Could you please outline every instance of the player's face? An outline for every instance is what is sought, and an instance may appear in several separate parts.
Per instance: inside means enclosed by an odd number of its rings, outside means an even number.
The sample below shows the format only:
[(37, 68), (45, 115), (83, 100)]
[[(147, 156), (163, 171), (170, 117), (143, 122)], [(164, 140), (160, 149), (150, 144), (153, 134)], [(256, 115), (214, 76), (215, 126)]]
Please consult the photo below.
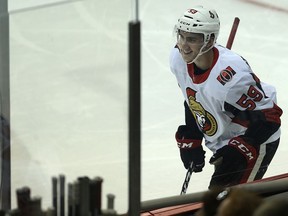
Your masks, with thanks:
[(204, 42), (203, 38), (203, 34), (193, 33), (187, 32), (180, 30), (179, 29), (177, 36), (177, 44), (180, 50), (180, 52), (185, 62), (186, 61), (188, 63), (193, 61), (199, 53), (202, 46), (203, 46)]

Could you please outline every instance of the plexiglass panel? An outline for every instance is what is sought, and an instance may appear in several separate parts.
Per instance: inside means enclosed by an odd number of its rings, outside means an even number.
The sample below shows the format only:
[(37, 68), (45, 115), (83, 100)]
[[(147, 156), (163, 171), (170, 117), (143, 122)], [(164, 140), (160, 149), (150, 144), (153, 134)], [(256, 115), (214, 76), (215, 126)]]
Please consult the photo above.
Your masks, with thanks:
[[(127, 211), (128, 177), (127, 163), (128, 75), (127, 60), (128, 23), (132, 9), (131, 1), (115, 0), (88, 0), (82, 1), (66, 0), (8, 0), (15, 3), (11, 9), (10, 23), (11, 73), (11, 116), (12, 138), (12, 202), (15, 207), (15, 189), (26, 185), (32, 187), (32, 194), (42, 196), (44, 207), (51, 206), (51, 177), (60, 174), (65, 174), (69, 183), (79, 176), (87, 175), (91, 177), (100, 176), (104, 178), (102, 196), (105, 208), (105, 194), (110, 193), (116, 194), (115, 207), (118, 212)], [(178, 1), (172, 0), (163, 1), (140, 1), (139, 18), (141, 22), (142, 92), (142, 144), (141, 197), (143, 201), (158, 198), (179, 195), (186, 172), (180, 158), (174, 135), (178, 125), (184, 123), (183, 99), (174, 76), (169, 70), (169, 58), (170, 50), (175, 44), (173, 33), (174, 24), (183, 11), (192, 6), (203, 4), (216, 10), (220, 16), (221, 28), (218, 43), (225, 46), (233, 20), (237, 15), (241, 20), (232, 49), (247, 59), (254, 70), (264, 82), (270, 83), (276, 87), (278, 92), (278, 103), (283, 110), (281, 143), (265, 177), (287, 173), (286, 158), (288, 148), (285, 142), (287, 135), (287, 116), (285, 111), (287, 107), (287, 81), (281, 78), (286, 76), (287, 31), (286, 23), (282, 21), (287, 19), (287, 0), (279, 0), (272, 3), (267, 0), (262, 0), (267, 4), (252, 4), (260, 1), (241, 1), (233, 0), (228, 3), (220, 0), (211, 1), (191, 0)], [(202, 173), (193, 174), (187, 194), (207, 190), (214, 167), (208, 163), (213, 152), (206, 148), (206, 166)]]
[(90, 0), (86, 1), (72, 1), (60, 4), (38, 4), (36, 8), (31, 5), (20, 6), (14, 1), (14, 10), (10, 6), (11, 98), (12, 169), (12, 207), (16, 206), (15, 190), (24, 186), (30, 186), (32, 196), (41, 196), (44, 209), (52, 206), (51, 193), (52, 189), (51, 178), (60, 174), (65, 174), (67, 183), (75, 181), (78, 177), (85, 176), (92, 178), (99, 176), (103, 178), (102, 191), (103, 208), (106, 209), (106, 194), (111, 193), (116, 195), (115, 208), (118, 213), (127, 211), (128, 177), (127, 139), (128, 133), (127, 125), (128, 107), (127, 57), (128, 25), (131, 7), (130, 2), (122, 1)]

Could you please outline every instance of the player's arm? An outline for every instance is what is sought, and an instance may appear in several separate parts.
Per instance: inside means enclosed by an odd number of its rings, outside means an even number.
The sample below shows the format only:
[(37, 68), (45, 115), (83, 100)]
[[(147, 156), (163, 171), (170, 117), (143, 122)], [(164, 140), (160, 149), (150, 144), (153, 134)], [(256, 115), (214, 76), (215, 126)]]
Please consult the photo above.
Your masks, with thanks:
[[(247, 128), (244, 134), (240, 136), (233, 137), (228, 141), (227, 145), (217, 150), (217, 151), (210, 160), (210, 164), (223, 164), (222, 168), (228, 173), (234, 170), (244, 170), (249, 169), (250, 165), (255, 164), (259, 153), (260, 145), (266, 141), (279, 129), (281, 124), (280, 117), (282, 114), (282, 110), (274, 103), (273, 99), (268, 97), (257, 79), (251, 74), (252, 80), (248, 76), (238, 82), (239, 85), (233, 86), (227, 94), (227, 99), (224, 105), (224, 111), (232, 114), (232, 121), (241, 125)], [(229, 182), (229, 179), (222, 179), (223, 182)], [(242, 180), (238, 182), (234, 182), (239, 184)], [(248, 179), (244, 179), (244, 182)]]
[(224, 163), (227, 161), (233, 161), (233, 163), (227, 163), (226, 172), (233, 172), (233, 169), (237, 169), (241, 170), (248, 169), (249, 164), (254, 164), (259, 155), (260, 145), (263, 143), (280, 128), (280, 118), (282, 111), (275, 103), (273, 107), (260, 110), (240, 110), (230, 104), (226, 103), (225, 105), (226, 111), (229, 111), (235, 115), (233, 120), (244, 125), (245, 123), (247, 127), (246, 131), (243, 135), (234, 137), (229, 140), (228, 144), (217, 151), (210, 160), (210, 164), (216, 164), (220, 161)]
[(175, 135), (176, 140), (180, 151), (180, 156), (185, 168), (188, 169), (190, 165), (191, 162), (193, 162), (193, 166), (194, 172), (201, 172), (205, 164), (205, 152), (203, 149), (202, 145), (203, 133), (199, 130), (196, 122), (189, 108), (188, 104), (184, 101), (185, 113), (185, 125), (181, 125), (179, 126)]
[(269, 98), (266, 93), (263, 89), (261, 85), (260, 81), (254, 74), (250, 74), (251, 79), (247, 81), (247, 79), (240, 82), (247, 82), (246, 87), (240, 86), (234, 91), (231, 91), (231, 94), (235, 94), (230, 96), (234, 101), (231, 102), (231, 99), (224, 103), (224, 107), (225, 111), (232, 113), (234, 117), (232, 120), (247, 127), (246, 133), (242, 136), (249, 140), (254, 145), (259, 145), (266, 141), (266, 140), (280, 128), (281, 122), (280, 118), (282, 114), (282, 110), (277, 106), (273, 100), (273, 97)]
[(280, 116), (282, 115), (282, 111), (275, 103), (273, 107), (260, 110), (240, 110), (230, 104), (225, 103), (225, 110), (231, 112), (235, 116), (232, 120), (248, 127), (245, 133), (242, 137), (246, 137), (246, 139), (250, 139), (250, 142), (255, 145), (259, 145), (264, 142), (280, 128), (281, 124)]

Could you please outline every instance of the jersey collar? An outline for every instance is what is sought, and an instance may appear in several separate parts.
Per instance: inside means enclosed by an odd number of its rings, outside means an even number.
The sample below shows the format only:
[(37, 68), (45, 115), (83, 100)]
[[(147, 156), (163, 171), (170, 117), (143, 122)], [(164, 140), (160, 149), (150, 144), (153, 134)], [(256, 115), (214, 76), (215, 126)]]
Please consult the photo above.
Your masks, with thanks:
[(219, 52), (217, 48), (215, 47), (213, 47), (214, 57), (213, 59), (212, 66), (203, 73), (198, 75), (195, 74), (194, 69), (194, 64), (187, 64), (187, 67), (188, 73), (191, 78), (193, 82), (193, 83), (198, 84), (202, 83), (206, 81), (210, 73), (217, 61), (219, 57)]

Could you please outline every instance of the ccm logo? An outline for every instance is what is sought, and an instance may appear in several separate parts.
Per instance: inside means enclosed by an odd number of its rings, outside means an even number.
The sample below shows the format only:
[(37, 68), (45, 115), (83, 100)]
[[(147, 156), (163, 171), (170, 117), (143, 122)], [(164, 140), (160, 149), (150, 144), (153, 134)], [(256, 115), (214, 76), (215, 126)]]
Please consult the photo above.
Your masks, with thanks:
[(192, 148), (193, 144), (193, 142), (188, 143), (182, 142), (177, 142), (179, 148)]
[(240, 149), (240, 150), (244, 156), (247, 156), (245, 157), (249, 160), (255, 159), (254, 158), (253, 154), (250, 149), (239, 141), (235, 139), (234, 139), (229, 142), (232, 146), (233, 145), (239, 149)]

